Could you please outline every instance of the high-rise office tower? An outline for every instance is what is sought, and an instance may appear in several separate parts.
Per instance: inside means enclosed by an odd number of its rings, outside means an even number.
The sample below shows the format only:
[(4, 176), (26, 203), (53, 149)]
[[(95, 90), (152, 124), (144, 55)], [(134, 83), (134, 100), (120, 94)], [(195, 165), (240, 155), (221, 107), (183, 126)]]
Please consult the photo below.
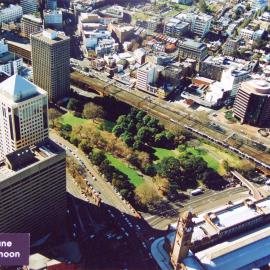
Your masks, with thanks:
[(32, 241), (38, 239), (49, 233), (60, 229), (65, 220), (66, 208), (66, 155), (64, 150), (49, 139), (31, 147), (25, 147), (6, 155), (4, 160), (0, 164), (0, 192), (1, 196), (0, 211), (0, 232), (13, 233), (30, 233)]
[(48, 100), (46, 92), (24, 78), (17, 75), (12, 76), (0, 84), (0, 158), (2, 158), (6, 155), (25, 146), (29, 146), (42, 141), (48, 137)]
[(23, 10), (23, 14), (32, 14), (38, 12), (39, 4), (38, 0), (20, 0), (20, 5), (21, 5)]
[(270, 83), (264, 80), (249, 80), (242, 83), (240, 88), (236, 96), (233, 108), (234, 115), (239, 119), (240, 119), (241, 123), (244, 123), (256, 126), (263, 127), (268, 125), (270, 120)]
[(70, 87), (70, 67), (69, 69), (70, 61), (70, 39), (65, 35), (50, 29), (47, 29), (42, 32), (36, 33), (31, 35), (32, 57), (33, 75), (33, 79), (34, 83), (40, 87), (48, 92), (49, 101), (56, 102), (62, 99), (68, 95)]

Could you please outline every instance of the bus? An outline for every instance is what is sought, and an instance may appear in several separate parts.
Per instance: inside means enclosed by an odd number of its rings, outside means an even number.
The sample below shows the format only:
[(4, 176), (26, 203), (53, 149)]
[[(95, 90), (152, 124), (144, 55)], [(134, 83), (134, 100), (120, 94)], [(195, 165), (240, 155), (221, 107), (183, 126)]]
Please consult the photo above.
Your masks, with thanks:
[(198, 195), (203, 193), (203, 190), (200, 188), (198, 188), (196, 189), (192, 191), (191, 190), (191, 195), (194, 196)]

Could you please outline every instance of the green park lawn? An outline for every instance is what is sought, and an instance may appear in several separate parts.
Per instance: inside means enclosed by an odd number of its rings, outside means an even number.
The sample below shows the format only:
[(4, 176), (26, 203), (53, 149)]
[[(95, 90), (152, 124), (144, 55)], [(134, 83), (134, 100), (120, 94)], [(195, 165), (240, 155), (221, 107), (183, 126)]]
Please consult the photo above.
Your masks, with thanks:
[(175, 150), (169, 150), (169, 149), (154, 147), (156, 148), (153, 148), (155, 151), (154, 155), (157, 157), (158, 161), (160, 161), (164, 158), (174, 156), (172, 157), (176, 157), (177, 156), (175, 152), (173, 151)]
[(89, 120), (78, 117), (74, 116), (71, 112), (67, 112), (67, 113), (61, 116), (60, 118), (60, 122), (65, 125), (66, 124), (68, 124), (72, 126), (72, 127), (78, 125), (83, 124)]
[(230, 164), (231, 165), (236, 167), (240, 166), (241, 160), (240, 160), (229, 153), (227, 153), (213, 146), (207, 144), (203, 144), (197, 147), (188, 147), (182, 151), (180, 151), (177, 149), (172, 150), (161, 148), (154, 147), (155, 152), (154, 154), (157, 158), (156, 162), (158, 162), (167, 157), (178, 157), (188, 152), (193, 154), (193, 155), (202, 157), (207, 163), (209, 167), (216, 171), (221, 175), (225, 174), (225, 171), (222, 165), (222, 160), (227, 160)]
[(208, 167), (209, 167), (218, 172), (221, 172), (219, 171), (220, 167), (220, 163), (210, 154), (206, 151), (203, 151), (199, 149), (197, 149), (193, 147), (188, 147), (186, 150), (186, 152), (190, 152), (191, 153), (195, 156), (199, 156), (203, 158), (208, 165)]
[(143, 177), (139, 175), (135, 169), (131, 168), (127, 165), (120, 159), (116, 158), (110, 154), (106, 154), (106, 155), (108, 159), (114, 167), (123, 173), (127, 175), (130, 180), (130, 182), (134, 184), (136, 187), (143, 183), (144, 181)]

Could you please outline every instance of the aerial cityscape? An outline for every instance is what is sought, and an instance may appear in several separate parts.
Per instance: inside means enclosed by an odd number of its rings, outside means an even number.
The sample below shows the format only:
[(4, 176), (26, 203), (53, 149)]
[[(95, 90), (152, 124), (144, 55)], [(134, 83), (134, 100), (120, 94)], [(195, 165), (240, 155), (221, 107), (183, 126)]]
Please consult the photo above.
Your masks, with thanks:
[[(229, 270), (270, 269), (270, 0), (9, 0), (0, 0), (0, 270)], [(23, 253), (8, 249), (17, 241), (22, 245)], [(18, 263), (21, 255), (28, 252), (26, 262)], [(19, 242), (22, 236), (29, 237), (29, 242)], [(12, 241), (6, 241), (7, 237), (14, 237)]]

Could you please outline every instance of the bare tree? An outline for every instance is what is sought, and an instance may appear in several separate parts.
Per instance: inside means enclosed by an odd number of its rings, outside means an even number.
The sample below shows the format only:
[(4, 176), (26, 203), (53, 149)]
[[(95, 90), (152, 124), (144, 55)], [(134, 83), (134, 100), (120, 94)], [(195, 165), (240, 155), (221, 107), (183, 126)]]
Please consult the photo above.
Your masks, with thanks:
[(48, 111), (49, 117), (49, 121), (51, 125), (52, 128), (55, 128), (56, 124), (59, 120), (59, 118), (60, 118), (62, 114), (57, 110), (53, 108), (50, 108)]
[(95, 104), (91, 102), (84, 104), (83, 115), (84, 117), (88, 119), (93, 119), (100, 118), (104, 117), (104, 111), (102, 107)]

